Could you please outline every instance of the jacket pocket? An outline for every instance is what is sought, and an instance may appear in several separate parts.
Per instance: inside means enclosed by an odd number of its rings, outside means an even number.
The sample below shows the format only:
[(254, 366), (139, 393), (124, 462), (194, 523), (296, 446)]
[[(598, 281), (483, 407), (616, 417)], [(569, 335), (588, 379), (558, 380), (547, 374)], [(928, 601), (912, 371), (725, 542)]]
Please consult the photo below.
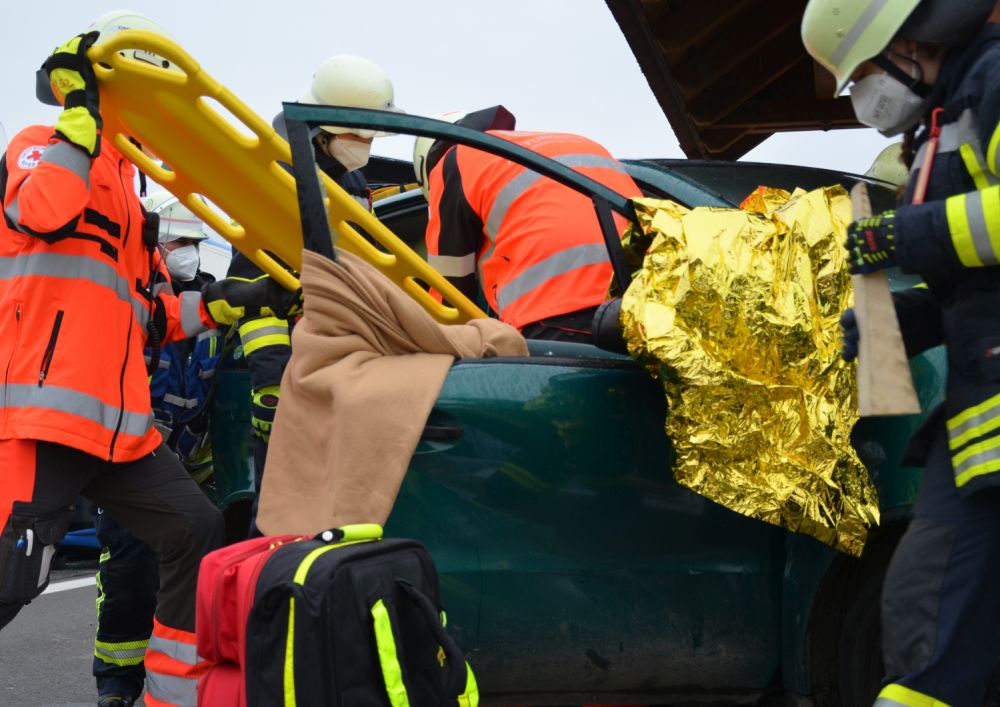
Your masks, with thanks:
[(38, 388), (42, 386), (48, 374), (58, 339), (64, 315), (64, 310), (57, 310), (48, 342), (44, 351), (39, 371)]

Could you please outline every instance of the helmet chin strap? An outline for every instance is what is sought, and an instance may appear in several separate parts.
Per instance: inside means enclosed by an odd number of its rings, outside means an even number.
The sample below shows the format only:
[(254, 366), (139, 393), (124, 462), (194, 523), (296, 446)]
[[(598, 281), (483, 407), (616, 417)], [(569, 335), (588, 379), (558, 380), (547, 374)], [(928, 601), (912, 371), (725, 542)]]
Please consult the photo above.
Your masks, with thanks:
[(884, 54), (880, 54), (870, 60), (874, 64), (904, 85), (921, 98), (928, 98), (933, 87), (923, 81), (923, 69), (915, 59), (894, 52), (903, 59), (913, 64), (917, 70), (917, 77), (910, 75), (898, 66)]

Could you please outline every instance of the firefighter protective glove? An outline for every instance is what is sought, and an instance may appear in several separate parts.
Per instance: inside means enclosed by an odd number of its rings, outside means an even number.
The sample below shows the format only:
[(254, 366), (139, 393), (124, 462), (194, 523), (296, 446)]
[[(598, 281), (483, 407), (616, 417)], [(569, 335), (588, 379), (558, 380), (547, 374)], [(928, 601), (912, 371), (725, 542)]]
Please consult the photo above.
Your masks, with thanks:
[(269, 440), (280, 395), (279, 386), (274, 385), (265, 387), (253, 392), (251, 408), (251, 423), (254, 434), (266, 444)]
[(850, 307), (841, 314), (840, 323), (842, 333), (842, 358), (846, 361), (851, 361), (857, 358), (860, 334), (854, 309)]
[(92, 65), (87, 56), (87, 51), (97, 40), (100, 33), (94, 31), (74, 37), (60, 46), (41, 66), (48, 76), (53, 92), (62, 103), (64, 108), (54, 128), (59, 136), (82, 149), (93, 158), (100, 154), (100, 138), (103, 125), (99, 110), (99, 95), (97, 82)]
[(230, 325), (243, 318), (250, 317), (271, 316), (283, 319), (302, 314), (303, 295), (300, 287), (294, 293), (286, 290), (269, 276), (263, 275), (253, 279), (231, 277), (208, 284), (202, 289), (202, 298), (206, 309), (214, 321), (220, 325)]
[(896, 236), (895, 229), (896, 216), (894, 211), (888, 211), (876, 216), (855, 221), (848, 227), (846, 247), (850, 255), (850, 270), (852, 274), (867, 274), (895, 265)]

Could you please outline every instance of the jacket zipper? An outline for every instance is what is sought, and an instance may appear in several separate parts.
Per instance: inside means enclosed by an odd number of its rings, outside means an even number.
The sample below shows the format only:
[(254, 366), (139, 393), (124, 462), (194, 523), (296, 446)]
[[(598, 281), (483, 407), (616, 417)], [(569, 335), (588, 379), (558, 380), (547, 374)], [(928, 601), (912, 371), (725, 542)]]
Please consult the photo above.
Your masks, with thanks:
[(131, 223), (131, 213), (128, 207), (129, 195), (129, 191), (124, 182), (122, 171), (125, 159), (119, 160), (118, 171), (120, 182), (125, 200), (126, 224), (122, 240), (122, 250), (124, 251), (130, 231)]
[(109, 453), (108, 462), (114, 462), (113, 454), (116, 442), (119, 435), (124, 415), (124, 380), (129, 358), (129, 353), (132, 325), (134, 318), (130, 312), (127, 335), (125, 345), (125, 354), (120, 373), (119, 389), (120, 397), (120, 404), (115, 428), (111, 442), (109, 446)]
[[(125, 354), (120, 373), (119, 389), (120, 397), (120, 405), (115, 428), (109, 448), (108, 462), (114, 461), (114, 449), (120, 430), (124, 415), (124, 381), (128, 360), (132, 326), (134, 315), (130, 310), (128, 329), (125, 346)], [(124, 182), (122, 171), (124, 159), (120, 159), (117, 169), (124, 199), (126, 216), (126, 225), (122, 241), (122, 252), (125, 252), (131, 224), (131, 213), (128, 207), (129, 192)]]
[(4, 387), (2, 411), (6, 417), (8, 393), (9, 373), (17, 348), (19, 342), (20, 326), (22, 307), (21, 303), (17, 303), (15, 310), (16, 327), (15, 328), (15, 335), (10, 356), (6, 365), (4, 377)]
[(43, 354), (38, 381), (38, 388), (42, 387), (49, 371), (64, 315), (64, 310), (57, 310), (53, 326), (49, 340)]

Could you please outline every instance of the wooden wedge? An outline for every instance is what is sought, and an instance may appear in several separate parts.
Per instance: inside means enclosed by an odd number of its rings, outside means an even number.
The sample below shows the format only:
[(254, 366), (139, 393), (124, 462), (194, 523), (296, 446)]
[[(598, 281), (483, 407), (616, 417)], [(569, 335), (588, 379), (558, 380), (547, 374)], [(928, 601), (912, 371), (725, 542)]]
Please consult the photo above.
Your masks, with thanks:
[[(852, 277), (855, 299), (855, 312), (859, 329), (858, 377), (859, 409), (861, 417), (916, 414), (920, 412), (920, 405), (913, 386), (912, 376), (892, 298), (886, 270)], [(858, 183), (850, 190), (854, 219), (871, 217), (871, 207), (866, 184)]]

